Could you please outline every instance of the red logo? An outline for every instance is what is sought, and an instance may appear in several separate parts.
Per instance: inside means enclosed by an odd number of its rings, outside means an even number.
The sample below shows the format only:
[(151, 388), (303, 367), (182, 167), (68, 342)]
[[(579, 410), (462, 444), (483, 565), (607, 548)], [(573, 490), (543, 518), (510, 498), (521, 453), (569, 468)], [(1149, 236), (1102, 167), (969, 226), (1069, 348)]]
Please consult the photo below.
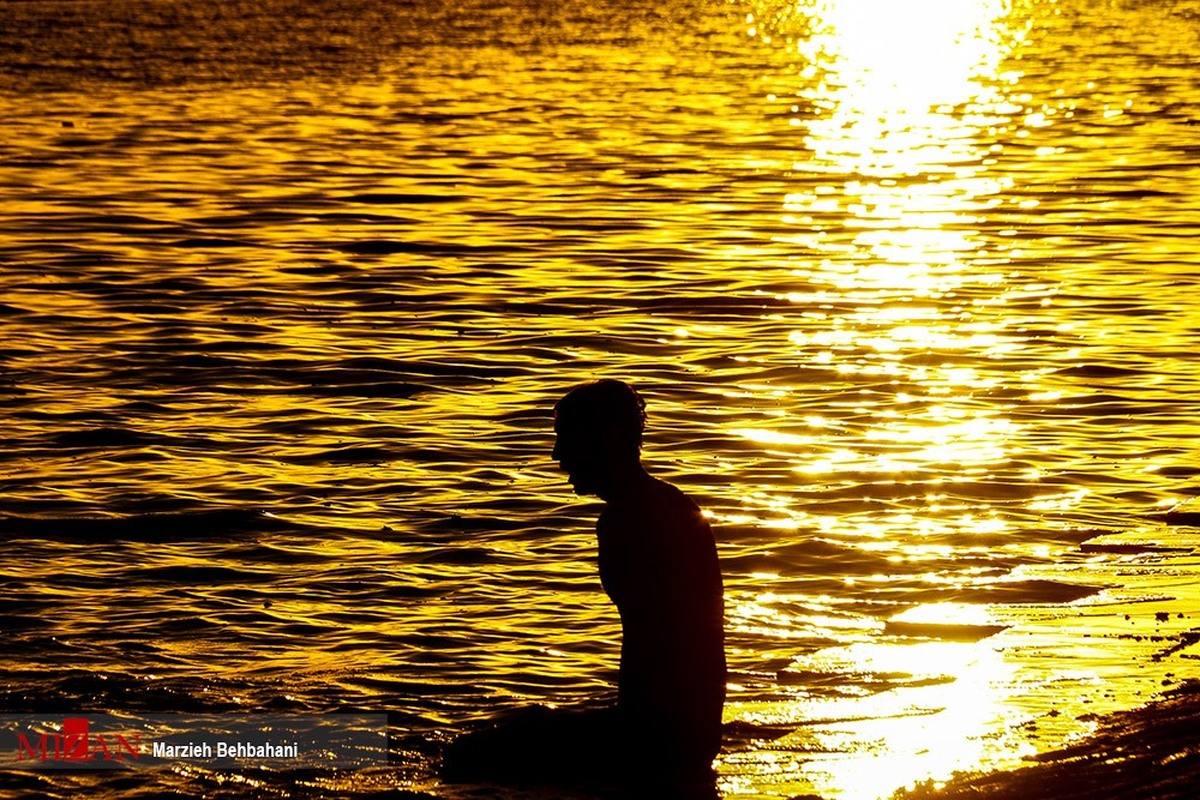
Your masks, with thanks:
[(17, 733), (17, 761), (35, 760), (40, 761), (76, 762), (137, 760), (140, 756), (141, 734), (136, 732), (130, 737), (117, 733), (91, 732), (89, 719), (81, 717), (64, 718), (59, 732), (38, 734), (36, 741), (23, 733)]

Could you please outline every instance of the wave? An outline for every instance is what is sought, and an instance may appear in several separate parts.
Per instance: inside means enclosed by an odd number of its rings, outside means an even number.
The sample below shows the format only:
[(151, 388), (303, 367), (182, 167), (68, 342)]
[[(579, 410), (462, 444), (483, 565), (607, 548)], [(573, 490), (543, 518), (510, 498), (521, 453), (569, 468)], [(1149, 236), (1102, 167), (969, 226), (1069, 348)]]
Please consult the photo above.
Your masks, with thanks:
[(147, 541), (170, 541), (193, 538), (228, 537), (267, 531), (298, 530), (304, 527), (262, 510), (222, 509), (176, 513), (156, 513), (140, 515), (105, 517), (94, 516), (32, 517), (0, 515), (0, 536), (7, 538), (28, 538), (103, 541), (113, 539)]

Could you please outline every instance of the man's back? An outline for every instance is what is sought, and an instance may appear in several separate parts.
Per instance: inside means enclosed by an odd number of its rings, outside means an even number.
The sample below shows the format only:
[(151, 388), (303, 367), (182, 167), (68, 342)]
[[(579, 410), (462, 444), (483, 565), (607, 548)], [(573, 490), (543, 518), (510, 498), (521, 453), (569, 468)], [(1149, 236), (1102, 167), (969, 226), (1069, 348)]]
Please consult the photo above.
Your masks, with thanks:
[(632, 734), (682, 770), (710, 765), (719, 748), (726, 675), (723, 641), (723, 591), (715, 544), (709, 525), (694, 502), (672, 485), (647, 476), (629, 491), (611, 498), (597, 525), (601, 581), (620, 614), (623, 632), (619, 694), (621, 709)]

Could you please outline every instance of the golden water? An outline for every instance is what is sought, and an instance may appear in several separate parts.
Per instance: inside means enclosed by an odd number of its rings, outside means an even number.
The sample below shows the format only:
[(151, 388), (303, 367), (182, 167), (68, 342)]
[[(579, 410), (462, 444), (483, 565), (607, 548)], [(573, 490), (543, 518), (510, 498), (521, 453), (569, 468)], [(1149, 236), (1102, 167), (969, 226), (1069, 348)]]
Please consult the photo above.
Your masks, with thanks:
[[(1200, 3), (961, 0), (586, 4), (323, 2), (0, 3), (0, 165), (0, 408), (5, 528), (2, 701), (7, 710), (394, 710), (413, 741), (436, 741), (497, 710), (530, 702), (571, 702), (611, 687), (620, 631), (594, 574), (593, 507), (576, 500), (550, 460), (549, 407), (566, 386), (601, 374), (632, 380), (649, 400), (648, 465), (690, 491), (713, 517), (725, 570), (731, 675), (727, 721), (744, 723), (719, 763), (725, 797), (883, 797), (905, 782), (1000, 765), (1086, 729), (1092, 714), (1136, 704), (1188, 672), (1187, 649), (1160, 656), (1197, 623), (1195, 536), (1155, 516), (1196, 489), (1200, 326), (1200, 123), (1194, 57), (1200, 38)], [(406, 766), (330, 781), (363, 796), (398, 783), (441, 794), (418, 744)], [(201, 770), (154, 778), (168, 790), (267, 795), (290, 776), (231, 784)], [(98, 536), (75, 515), (120, 518)], [(188, 514), (260, 509), (279, 519)]]

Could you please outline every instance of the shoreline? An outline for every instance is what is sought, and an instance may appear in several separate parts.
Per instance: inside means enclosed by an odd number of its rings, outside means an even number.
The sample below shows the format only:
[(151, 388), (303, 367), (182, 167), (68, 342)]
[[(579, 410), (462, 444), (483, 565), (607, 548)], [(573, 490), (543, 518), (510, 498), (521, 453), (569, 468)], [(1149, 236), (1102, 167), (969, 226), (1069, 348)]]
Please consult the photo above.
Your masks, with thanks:
[(1194, 797), (1200, 782), (1200, 681), (1191, 680), (1141, 707), (1116, 713), (1101, 719), (1096, 730), (1081, 740), (1058, 749), (1030, 757), (1028, 766), (982, 774), (961, 774), (945, 782), (927, 782), (894, 793), (895, 800), (1048, 800), (1095, 799), (1126, 800), (1183, 800)]

